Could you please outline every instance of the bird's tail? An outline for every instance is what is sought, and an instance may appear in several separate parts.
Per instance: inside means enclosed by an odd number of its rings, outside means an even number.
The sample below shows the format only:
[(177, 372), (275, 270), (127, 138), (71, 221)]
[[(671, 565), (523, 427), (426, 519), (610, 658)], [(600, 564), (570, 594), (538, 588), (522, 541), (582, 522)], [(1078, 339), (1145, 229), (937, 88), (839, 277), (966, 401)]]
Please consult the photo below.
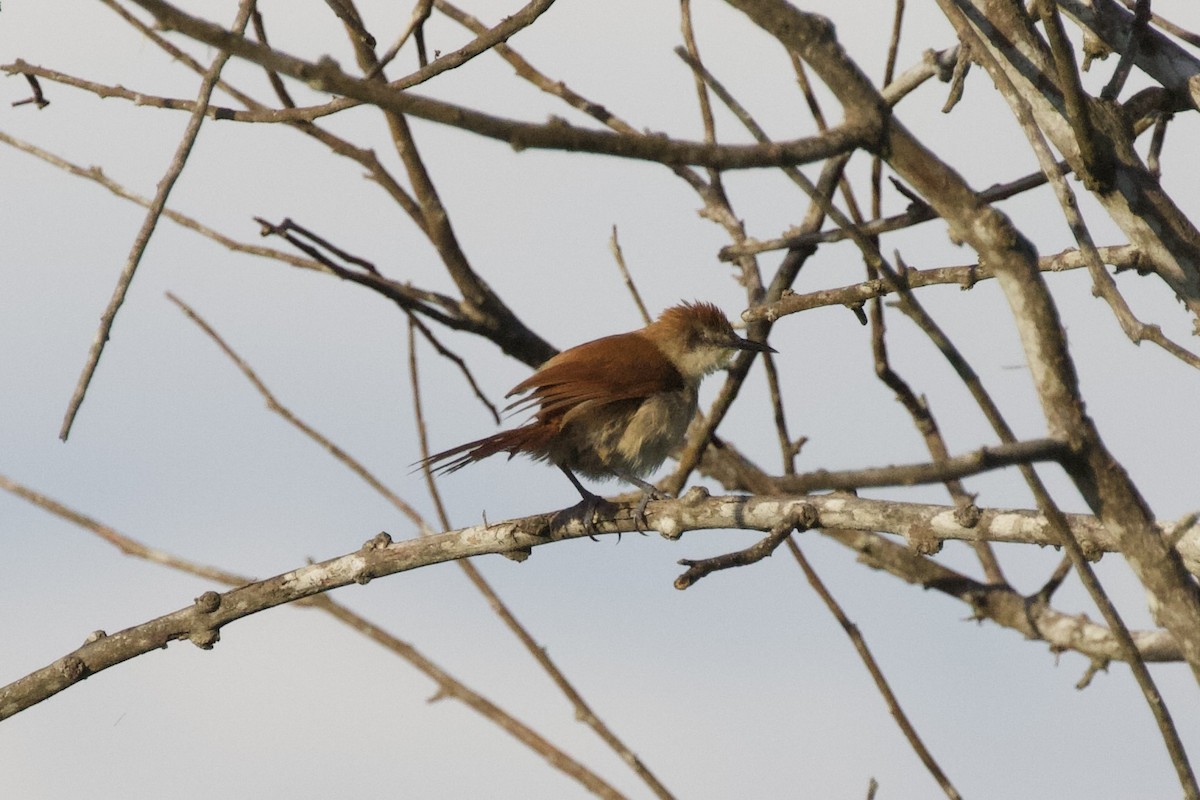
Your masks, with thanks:
[(536, 458), (543, 457), (547, 440), (554, 434), (548, 426), (527, 425), (522, 427), (500, 432), (432, 455), (418, 462), (415, 466), (430, 469), (436, 474), (450, 474), (472, 463), (502, 452), (507, 452), (510, 459), (519, 453), (525, 453)]

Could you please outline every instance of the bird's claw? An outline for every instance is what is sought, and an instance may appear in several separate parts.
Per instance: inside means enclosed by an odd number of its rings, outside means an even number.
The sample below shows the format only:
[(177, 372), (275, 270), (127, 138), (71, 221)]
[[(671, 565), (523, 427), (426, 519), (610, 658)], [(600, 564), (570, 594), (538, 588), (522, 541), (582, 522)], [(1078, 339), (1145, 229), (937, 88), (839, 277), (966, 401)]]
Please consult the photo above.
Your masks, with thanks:
[(647, 535), (647, 531), (650, 527), (645, 511), (650, 500), (659, 500), (672, 499), (672, 496), (655, 488), (647, 488), (643, 493), (635, 510), (634, 515), (635, 530), (642, 535)]
[(613, 504), (598, 495), (590, 494), (582, 499), (580, 503), (557, 513), (554, 518), (554, 525), (565, 525), (573, 519), (578, 519), (588, 537), (594, 541), (598, 541), (595, 535), (598, 531), (595, 522), (595, 514), (605, 506), (613, 506)]
[[(577, 504), (556, 514), (553, 521), (554, 526), (564, 525), (575, 519), (580, 522), (587, 536), (594, 541), (598, 541), (595, 534), (599, 532), (595, 523), (595, 514), (605, 508), (616, 509), (616, 505), (600, 496), (589, 493)], [(654, 488), (644, 490), (634, 511), (633, 517), (636, 531), (644, 536), (651, 528), (646, 513), (647, 504), (653, 500), (673, 499), (671, 495)], [(618, 530), (618, 544), (621, 539), (621, 532)]]

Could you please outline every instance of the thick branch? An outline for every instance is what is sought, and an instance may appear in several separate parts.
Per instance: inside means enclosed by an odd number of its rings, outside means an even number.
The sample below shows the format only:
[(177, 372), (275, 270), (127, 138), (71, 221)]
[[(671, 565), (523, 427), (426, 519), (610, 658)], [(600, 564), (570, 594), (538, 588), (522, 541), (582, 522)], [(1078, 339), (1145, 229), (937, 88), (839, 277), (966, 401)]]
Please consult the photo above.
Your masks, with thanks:
[[(188, 640), (205, 650), (217, 644), (220, 628), (244, 617), (353, 583), (364, 584), (376, 578), (439, 563), (486, 554), (504, 554), (519, 560), (537, 546), (590, 535), (579, 519), (551, 529), (554, 512), (397, 542), (381, 533), (357, 551), (222, 593), (206, 592), (185, 608), (115, 634), (94, 636), (79, 649), (0, 689), (0, 721), (77, 684), (96, 673), (179, 640)], [(650, 502), (646, 510), (651, 524), (673, 539), (687, 530), (714, 529), (773, 531), (783, 519), (803, 519), (817, 528), (868, 533), (884, 529), (917, 540), (939, 538), (1056, 544), (1046, 520), (1032, 511), (984, 510), (970, 529), (957, 522), (953, 507), (879, 501), (839, 495), (751, 497), (737, 496), (712, 497), (695, 488), (681, 499)], [(1075, 515), (1066, 517), (1076, 538), (1095, 553), (1116, 548), (1116, 538), (1093, 518)], [(598, 533), (634, 532), (637, 503), (627, 503), (595, 523)], [(1177, 546), (1188, 552), (1189, 564), (1200, 565), (1200, 531), (1193, 527)], [(1160, 530), (1156, 534), (1165, 541), (1176, 532)], [(912, 548), (895, 545), (917, 557)]]
[[(1093, 192), (1129, 240), (1141, 250), (1194, 315), (1200, 316), (1200, 232), (1177, 206), (1134, 151), (1128, 123), (1114, 105), (1094, 100), (1089, 103), (1094, 140), (1088, 143), (1108, 151), (1104, 158), (1111, 159), (1114, 177), (1112, 183)], [(990, 70), (1000, 69), (1029, 103), (1039, 127), (1078, 173), (1085, 173), (1081, 144), (1065, 114), (1065, 99), (1050, 79), (1055, 70), (1045, 44), (1034, 34), (1019, 4), (992, 3), (988, 0), (938, 0), (946, 15), (961, 13), (967, 19), (994, 60), (994, 64), (983, 63)], [(1158, 32), (1147, 31), (1135, 63), (1160, 79), (1175, 97), (1187, 97), (1192, 107), (1200, 107), (1200, 62)], [(1124, 49), (1134, 17), (1111, 0), (1062, 2), (1065, 11), (1087, 29), (1118, 52)]]

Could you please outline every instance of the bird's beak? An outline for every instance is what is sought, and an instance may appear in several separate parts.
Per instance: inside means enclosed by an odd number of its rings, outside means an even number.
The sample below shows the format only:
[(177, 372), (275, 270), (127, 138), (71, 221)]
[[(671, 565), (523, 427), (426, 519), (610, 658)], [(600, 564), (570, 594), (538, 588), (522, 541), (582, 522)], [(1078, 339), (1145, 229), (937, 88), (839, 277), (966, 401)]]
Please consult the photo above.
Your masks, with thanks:
[(775, 349), (771, 347), (764, 342), (753, 341), (735, 336), (731, 345), (737, 349), (756, 352), (777, 353)]

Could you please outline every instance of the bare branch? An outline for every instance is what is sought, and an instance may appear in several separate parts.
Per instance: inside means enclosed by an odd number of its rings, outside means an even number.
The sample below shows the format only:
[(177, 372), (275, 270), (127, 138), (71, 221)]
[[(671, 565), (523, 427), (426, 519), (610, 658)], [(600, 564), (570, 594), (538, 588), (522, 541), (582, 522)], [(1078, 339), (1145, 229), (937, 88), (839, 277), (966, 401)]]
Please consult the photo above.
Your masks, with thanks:
[[(221, 50), (203, 78), (198, 95), (196, 110), (191, 115), (188, 125), (166, 172), (158, 184), (158, 189), (140, 229), (136, 236), (112, 297), (101, 318), (101, 322), (82, 372), (67, 409), (59, 436), (64, 442), (68, 437), (75, 417), (82, 403), (110, 334), (115, 317), (122, 304), (149, 240), (165, 207), (167, 199), (188, 158), (204, 117), (203, 111), (215, 87), (222, 69), (230, 56), (227, 51)], [(242, 0), (234, 25), (237, 37), (245, 29), (255, 0)]]
[(626, 135), (578, 128), (561, 119), (542, 125), (507, 120), (407, 92), (401, 92), (387, 85), (352, 77), (327, 58), (314, 63), (283, 54), (206, 21), (187, 15), (161, 0), (133, 0), (151, 13), (165, 26), (306, 83), (320, 91), (327, 91), (375, 105), (382, 109), (445, 124), (508, 143), (516, 149), (553, 149), (603, 154), (669, 164), (691, 164), (723, 169), (742, 169), (802, 164), (834, 156), (871, 142), (877, 133), (877, 119), (857, 118), (830, 129), (825, 135), (766, 145), (712, 145), (649, 135)]
[(857, 626), (847, 616), (810, 564), (793, 538), (789, 537), (787, 543), (791, 552), (811, 585), (846, 633), (876, 684), (890, 712), (919, 758), (947, 796), (953, 800), (957, 800), (961, 797), (921, 739), (901, 707), (895, 695)]
[[(482, 53), (488, 52), (520, 31), (528, 27), (553, 5), (554, 0), (533, 0), (514, 14), (508, 15), (494, 27), (482, 33), (463, 47), (442, 56), (415, 72), (395, 82), (405, 88), (420, 84), (446, 71), (459, 67)], [(431, 0), (423, 0), (414, 12), (414, 21), (428, 17), (432, 5)], [(399, 48), (403, 41), (403, 35), (396, 46), (388, 51), (380, 61), (380, 69)], [(418, 22), (406, 29), (405, 33), (417, 27)]]
[[(884, 279), (875, 279), (843, 287), (827, 289), (801, 294), (788, 294), (776, 302), (756, 307), (744, 312), (743, 317), (747, 322), (761, 319), (774, 320), (786, 315), (815, 308), (835, 305), (858, 306), (869, 300), (895, 293), (893, 287)], [(967, 291), (980, 281), (994, 279), (997, 275), (985, 262), (968, 265), (941, 267), (919, 270), (908, 267), (898, 274), (898, 280), (910, 291), (927, 286), (953, 284)], [(1144, 270), (1144, 260), (1141, 253), (1131, 245), (1096, 248), (1104, 263), (1115, 265), (1118, 271), (1132, 269), (1140, 272)], [(1039, 271), (1056, 272), (1085, 268), (1087, 264), (1082, 251), (1075, 249), (1039, 258), (1037, 264)]]
[(771, 556), (777, 548), (795, 532), (802, 532), (815, 524), (818, 518), (816, 511), (807, 505), (790, 506), (779, 522), (773, 526), (765, 538), (745, 549), (701, 560), (681, 559), (678, 563), (689, 568), (674, 581), (674, 588), (681, 590), (688, 589), (699, 580), (716, 571), (751, 565)]

